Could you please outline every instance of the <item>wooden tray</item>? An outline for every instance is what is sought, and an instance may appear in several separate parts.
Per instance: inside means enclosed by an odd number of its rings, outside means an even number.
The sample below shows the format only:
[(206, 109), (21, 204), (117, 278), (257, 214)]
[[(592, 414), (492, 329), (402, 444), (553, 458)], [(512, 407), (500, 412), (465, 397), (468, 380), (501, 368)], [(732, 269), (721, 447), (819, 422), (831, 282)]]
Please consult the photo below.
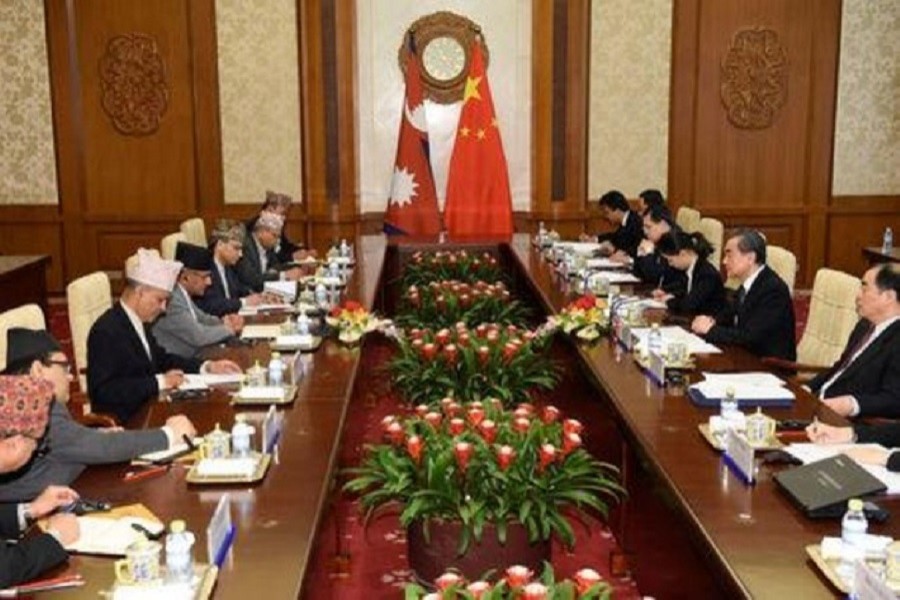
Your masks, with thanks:
[[(724, 448), (719, 442), (712, 433), (707, 422), (698, 424), (698, 429), (702, 437), (715, 449), (723, 452)], [(754, 450), (765, 451), (781, 449), (785, 445), (774, 435), (762, 444), (757, 445), (753, 445)]]
[(250, 476), (202, 476), (197, 473), (198, 462), (194, 464), (187, 473), (185, 478), (186, 482), (193, 484), (240, 484), (257, 482), (263, 479), (271, 462), (271, 455), (255, 453), (259, 458), (256, 470)]
[[(217, 578), (218, 566), (195, 562), (194, 567), (195, 574), (199, 573), (200, 580), (195, 590), (193, 600), (207, 600), (211, 597)], [(115, 598), (115, 590), (123, 584), (115, 583), (110, 591), (106, 592), (110, 598)], [(166, 596), (166, 588), (162, 585), (159, 589), (160, 594)], [(160, 571), (163, 575), (165, 572), (165, 566), (161, 565)]]
[[(831, 560), (827, 560), (822, 556), (819, 543), (805, 546), (806, 552), (813, 562), (834, 587), (845, 594), (849, 593), (849, 589), (845, 584), (837, 572), (836, 567), (836, 561)], [(900, 594), (900, 581), (893, 579), (886, 579), (885, 582), (890, 589), (896, 594)]]
[(322, 337), (320, 336), (313, 335), (311, 344), (302, 344), (304, 345), (294, 344), (288, 344), (282, 345), (272, 342), (269, 347), (274, 351), (285, 352), (294, 352), (298, 351), (302, 353), (306, 353), (313, 352), (318, 349), (322, 342)]
[(242, 397), (239, 391), (232, 395), (231, 405), (284, 405), (293, 402), (297, 393), (297, 387), (294, 385), (284, 387), (285, 392), (282, 397), (273, 396), (267, 397)]

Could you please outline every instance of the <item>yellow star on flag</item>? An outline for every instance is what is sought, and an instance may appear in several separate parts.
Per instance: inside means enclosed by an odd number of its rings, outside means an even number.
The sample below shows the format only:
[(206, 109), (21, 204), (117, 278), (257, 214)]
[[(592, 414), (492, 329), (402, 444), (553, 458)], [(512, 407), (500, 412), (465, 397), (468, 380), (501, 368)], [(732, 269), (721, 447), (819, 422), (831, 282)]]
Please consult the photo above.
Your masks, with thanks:
[(479, 140), (483, 140), (485, 137), (485, 130), (483, 129), (479, 129), (476, 134)]
[(461, 137), (468, 137), (470, 130), (468, 127), (463, 127), (461, 128), (460, 129), (460, 133)]
[(475, 98), (481, 101), (481, 96), (479, 92), (478, 87), (482, 79), (482, 77), (473, 78), (468, 76), (466, 83), (463, 101), (464, 103), (470, 98)]

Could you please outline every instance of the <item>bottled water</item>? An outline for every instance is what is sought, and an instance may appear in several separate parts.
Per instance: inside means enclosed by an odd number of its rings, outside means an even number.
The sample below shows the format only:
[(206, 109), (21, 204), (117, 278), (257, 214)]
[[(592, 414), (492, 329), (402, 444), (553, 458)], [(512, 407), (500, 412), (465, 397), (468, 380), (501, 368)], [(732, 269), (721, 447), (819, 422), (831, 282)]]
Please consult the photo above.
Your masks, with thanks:
[(537, 239), (537, 245), (542, 247), (547, 238), (547, 232), (544, 221), (540, 221), (538, 230)]
[(297, 318), (296, 327), (297, 334), (303, 336), (310, 334), (310, 320), (305, 311), (301, 311)]
[(891, 227), (886, 227), (883, 235), (882, 252), (888, 254), (892, 252), (893, 248), (893, 233)]
[(339, 250), (339, 256), (342, 257), (349, 258), (350, 254), (350, 248), (348, 243), (346, 239), (342, 239), (340, 243)]
[(237, 415), (231, 432), (233, 453), (236, 457), (246, 457), (250, 455), (251, 449), (251, 437), (254, 432), (254, 428), (246, 422), (244, 415)]
[(279, 386), (283, 385), (284, 364), (280, 356), (280, 352), (272, 352), (268, 367), (268, 386)]
[(854, 581), (855, 563), (865, 557), (864, 544), (868, 523), (863, 508), (863, 501), (857, 498), (848, 500), (848, 507), (842, 520), (842, 541), (841, 560), (837, 571), (847, 584), (851, 591), (851, 598), (854, 588)]
[(740, 412), (735, 390), (731, 387), (727, 387), (724, 398), (720, 402), (720, 416), (727, 421), (733, 419), (736, 414)]
[(183, 582), (190, 583), (193, 577), (193, 560), (192, 551), (195, 540), (194, 535), (186, 530), (186, 523), (182, 520), (173, 520), (170, 525), (170, 530), (166, 537), (165, 548), (167, 579), (172, 582)]
[(647, 343), (649, 352), (650, 352), (658, 356), (662, 354), (663, 341), (662, 334), (658, 323), (654, 323), (651, 328), (648, 334)]

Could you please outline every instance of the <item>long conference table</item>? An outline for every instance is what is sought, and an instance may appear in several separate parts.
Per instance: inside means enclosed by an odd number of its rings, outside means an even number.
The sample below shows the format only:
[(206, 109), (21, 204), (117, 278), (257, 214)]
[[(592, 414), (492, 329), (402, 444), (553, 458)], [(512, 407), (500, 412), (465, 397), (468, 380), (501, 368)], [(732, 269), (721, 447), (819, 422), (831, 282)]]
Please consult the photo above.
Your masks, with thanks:
[[(576, 368), (590, 383), (588, 432), (612, 432), (616, 455), (601, 457), (620, 466), (629, 497), (614, 516), (614, 527), (631, 556), (635, 577), (642, 592), (661, 598), (693, 597), (828, 598), (839, 595), (808, 561), (804, 547), (839, 531), (838, 521), (810, 521), (795, 508), (772, 480), (773, 467), (761, 465), (755, 486), (746, 486), (723, 465), (720, 457), (700, 436), (696, 427), (711, 414), (693, 406), (679, 388), (657, 388), (614, 342), (604, 340), (590, 346), (566, 341)], [(188, 486), (184, 467), (176, 467), (161, 476), (135, 483), (123, 483), (127, 464), (90, 468), (73, 485), (85, 497), (106, 499), (117, 505), (141, 502), (164, 521), (182, 517), (199, 537), (194, 559), (206, 560), (204, 531), (221, 494), (230, 493), (237, 532), (234, 548), (219, 575), (214, 598), (298, 598), (319, 524), (327, 512), (343, 422), (355, 385), (360, 349), (349, 349), (327, 339), (310, 361), (295, 402), (284, 409), (284, 428), (276, 457), (264, 481), (247, 487)], [(517, 287), (549, 313), (558, 312), (570, 299), (568, 291), (524, 235), (517, 235), (508, 243), (477, 243), (473, 247), (494, 249)], [(403, 258), (418, 247), (440, 249), (440, 244), (389, 246), (382, 236), (367, 236), (356, 240), (357, 263), (346, 294), (370, 307), (391, 306), (386, 284), (395, 277)], [(170, 414), (186, 413), (203, 433), (216, 425), (230, 428), (237, 410), (229, 404), (227, 394), (218, 391), (205, 400), (174, 403), (161, 401), (150, 404), (133, 426), (159, 426)], [(93, 597), (113, 583), (111, 560), (73, 555), (68, 566), (58, 572), (79, 572), (88, 580), (85, 587), (58, 593), (62, 597)], [(763, 368), (759, 360), (738, 349), (727, 348), (723, 354), (698, 358), (698, 370), (729, 371)], [(839, 419), (798, 387), (794, 407), (771, 412), (776, 417)], [(267, 352), (266, 346), (218, 350), (248, 367)], [(688, 542), (686, 547), (667, 547), (663, 530), (647, 530), (661, 520)], [(900, 533), (894, 519), (884, 525), (870, 525), (870, 531), (892, 535)], [(888, 498), (882, 505), (897, 513), (900, 503)], [(646, 503), (648, 489), (659, 501)]]

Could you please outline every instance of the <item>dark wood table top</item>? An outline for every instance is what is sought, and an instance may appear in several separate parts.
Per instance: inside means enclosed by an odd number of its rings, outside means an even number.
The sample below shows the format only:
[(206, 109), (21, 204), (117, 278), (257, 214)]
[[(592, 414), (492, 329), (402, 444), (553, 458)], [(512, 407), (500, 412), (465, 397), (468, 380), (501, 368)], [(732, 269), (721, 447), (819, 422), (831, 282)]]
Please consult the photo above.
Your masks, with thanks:
[(871, 265), (888, 262), (900, 263), (900, 247), (894, 246), (889, 253), (885, 253), (881, 247), (867, 247), (863, 248), (863, 255)]
[(12, 272), (34, 265), (42, 265), (50, 262), (50, 255), (32, 255), (28, 256), (16, 255), (0, 255), (0, 276), (4, 276)]
[[(840, 523), (834, 520), (816, 521), (806, 518), (777, 487), (772, 478), (773, 467), (761, 465), (756, 486), (746, 486), (723, 464), (719, 453), (710, 447), (698, 433), (697, 425), (706, 421), (713, 411), (693, 406), (683, 389), (658, 388), (614, 342), (603, 341), (594, 345), (578, 345), (578, 349), (634, 445), (676, 499), (678, 505), (720, 569), (747, 598), (800, 598), (833, 597), (835, 593), (807, 558), (805, 546), (819, 542), (824, 535), (840, 535)], [(526, 238), (517, 236), (512, 245), (512, 252), (534, 284), (536, 292), (551, 311), (557, 311), (571, 299), (550, 267), (530, 245)], [(767, 370), (758, 359), (739, 348), (726, 347), (724, 354), (698, 357), (698, 371), (726, 371)], [(775, 418), (810, 418), (815, 414), (824, 421), (838, 423), (843, 421), (802, 388), (792, 385), (798, 397), (792, 408), (767, 410)], [(870, 531), (900, 537), (900, 526), (895, 518), (884, 525), (870, 525)], [(894, 513), (900, 512), (900, 501), (887, 498), (880, 502)]]

